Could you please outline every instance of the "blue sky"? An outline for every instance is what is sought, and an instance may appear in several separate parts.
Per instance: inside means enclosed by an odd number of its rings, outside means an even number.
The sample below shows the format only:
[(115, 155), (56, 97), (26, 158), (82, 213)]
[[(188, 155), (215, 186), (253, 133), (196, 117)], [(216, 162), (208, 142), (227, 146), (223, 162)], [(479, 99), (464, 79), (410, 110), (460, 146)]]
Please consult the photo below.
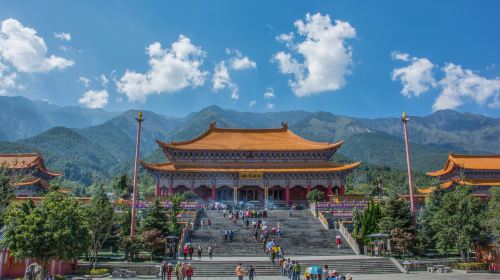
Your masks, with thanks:
[(417, 1), (137, 1), (1, 1), (0, 6), (0, 94), (24, 96), (33, 99), (45, 99), (55, 104), (102, 108), (106, 110), (147, 109), (167, 115), (182, 116), (213, 104), (241, 111), (261, 112), (290, 110), (327, 111), (337, 114), (364, 117), (399, 116), (403, 110), (413, 115), (431, 114), (434, 110), (447, 108), (500, 117), (500, 2), (494, 1)]

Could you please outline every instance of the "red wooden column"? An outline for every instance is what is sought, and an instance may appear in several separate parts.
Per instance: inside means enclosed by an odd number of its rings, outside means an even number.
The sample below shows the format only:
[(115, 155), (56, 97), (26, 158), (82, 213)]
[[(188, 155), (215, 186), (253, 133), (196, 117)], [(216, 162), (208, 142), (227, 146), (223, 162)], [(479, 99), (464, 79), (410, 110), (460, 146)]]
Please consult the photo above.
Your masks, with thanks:
[(214, 185), (216, 184), (212, 185), (211, 190), (211, 198), (214, 202), (216, 199), (216, 185)]
[(5, 247), (0, 254), (1, 254), (0, 259), (0, 279), (3, 279), (3, 272), (5, 259), (7, 258), (7, 250)]
[(285, 188), (285, 203), (288, 204), (290, 203), (290, 187), (288, 184)]
[(167, 192), (167, 194), (170, 196), (174, 194), (174, 189), (172, 184), (168, 187)]
[(345, 195), (345, 188), (344, 184), (341, 184), (339, 192), (340, 193), (338, 194)]
[(155, 197), (157, 197), (161, 195), (160, 185), (160, 181), (161, 180), (157, 179), (156, 184), (155, 193)]
[(326, 198), (327, 201), (329, 201), (333, 195), (332, 185), (330, 183), (327, 187)]
[(307, 185), (306, 190), (306, 198), (307, 196), (311, 190), (311, 185), (309, 185), (311, 184)]

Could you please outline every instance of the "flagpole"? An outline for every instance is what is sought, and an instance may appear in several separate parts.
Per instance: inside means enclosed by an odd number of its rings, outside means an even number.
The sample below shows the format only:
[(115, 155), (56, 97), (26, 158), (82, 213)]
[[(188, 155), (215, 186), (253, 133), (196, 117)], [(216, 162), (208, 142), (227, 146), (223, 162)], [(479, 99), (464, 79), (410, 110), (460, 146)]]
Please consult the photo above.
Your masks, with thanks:
[(416, 224), (416, 213), (414, 197), (413, 190), (412, 178), (411, 169), (411, 161), (409, 147), (408, 135), (407, 128), (407, 122), (408, 120), (406, 112), (403, 112), (401, 119), (403, 123), (405, 140), (406, 151), (407, 165), (408, 178), (409, 182), (410, 198), (410, 206), (412, 217), (412, 222), (415, 227)]
[(135, 225), (136, 212), (137, 192), (138, 171), (138, 167), (140, 154), (140, 140), (141, 128), (143, 119), (142, 112), (138, 112), (138, 116), (136, 119), (138, 123), (137, 135), (136, 148), (135, 160), (134, 164), (133, 191), (132, 206), (131, 219), (130, 236), (131, 238), (135, 237), (136, 230)]

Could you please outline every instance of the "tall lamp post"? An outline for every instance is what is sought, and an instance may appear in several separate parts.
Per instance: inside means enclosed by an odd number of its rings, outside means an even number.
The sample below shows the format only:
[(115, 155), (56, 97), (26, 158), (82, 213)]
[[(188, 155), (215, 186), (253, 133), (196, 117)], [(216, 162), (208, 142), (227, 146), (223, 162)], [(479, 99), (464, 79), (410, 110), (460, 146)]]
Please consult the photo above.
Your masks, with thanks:
[(410, 204), (412, 216), (412, 220), (414, 227), (416, 224), (416, 212), (414, 199), (413, 190), (412, 178), (411, 169), (411, 164), (409, 146), (407, 127), (407, 122), (408, 120), (406, 112), (403, 112), (401, 119), (403, 123), (405, 139), (406, 152), (407, 162), (407, 167), (409, 184), (410, 196)]
[(133, 189), (132, 207), (131, 218), (130, 236), (131, 238), (135, 237), (136, 228), (135, 227), (136, 208), (137, 196), (138, 166), (139, 162), (140, 148), (140, 140), (141, 128), (143, 119), (142, 112), (138, 112), (138, 116), (136, 119), (138, 123), (137, 137), (136, 146), (136, 150), (134, 166)]

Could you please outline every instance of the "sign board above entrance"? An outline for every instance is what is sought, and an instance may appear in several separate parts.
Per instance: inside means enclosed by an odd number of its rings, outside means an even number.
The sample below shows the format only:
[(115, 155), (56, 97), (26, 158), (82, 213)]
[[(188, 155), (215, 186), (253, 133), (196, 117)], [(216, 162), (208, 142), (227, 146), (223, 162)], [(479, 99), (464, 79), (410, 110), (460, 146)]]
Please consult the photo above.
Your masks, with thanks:
[(262, 180), (263, 178), (263, 172), (239, 172), (239, 179), (242, 180)]

